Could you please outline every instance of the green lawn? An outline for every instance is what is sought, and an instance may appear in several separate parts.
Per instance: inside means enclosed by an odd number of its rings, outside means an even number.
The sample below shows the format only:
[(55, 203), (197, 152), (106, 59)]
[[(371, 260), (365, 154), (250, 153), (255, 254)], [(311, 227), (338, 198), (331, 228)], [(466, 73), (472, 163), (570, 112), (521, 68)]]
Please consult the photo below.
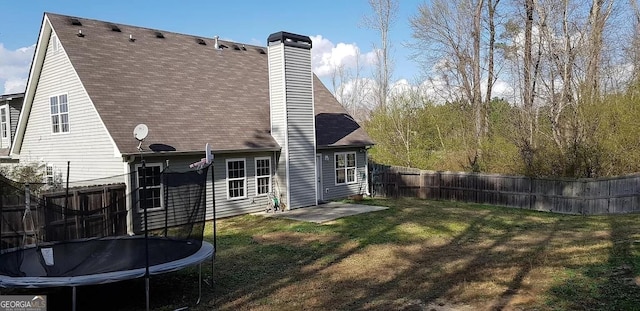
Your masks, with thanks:
[[(388, 210), (349, 217), (324, 225), (248, 215), (218, 220), (218, 249), (214, 275), (215, 289), (205, 285), (203, 300), (199, 306), (193, 307), (197, 294), (197, 268), (152, 278), (152, 307), (156, 310), (171, 310), (191, 304), (190, 310), (528, 310), (640, 310), (640, 215), (590, 216), (570, 216), (470, 204), (403, 199), (399, 200), (368, 200), (364, 203), (389, 206)], [(78, 290), (79, 310), (112, 309), (134, 310), (144, 308), (144, 282), (138, 280), (101, 286), (83, 287)], [(68, 289), (49, 293), (52, 305), (71, 298)], [(211, 270), (208, 264), (202, 269), (205, 277), (210, 278)]]

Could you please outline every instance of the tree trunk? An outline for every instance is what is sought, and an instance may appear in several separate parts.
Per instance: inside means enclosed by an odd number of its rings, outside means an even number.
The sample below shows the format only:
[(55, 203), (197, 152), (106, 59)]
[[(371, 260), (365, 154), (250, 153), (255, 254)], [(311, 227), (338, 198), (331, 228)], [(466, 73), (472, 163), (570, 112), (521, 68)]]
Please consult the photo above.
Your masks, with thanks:
[(488, 134), (489, 130), (489, 116), (492, 97), (492, 90), (495, 82), (494, 71), (494, 60), (496, 40), (495, 17), (495, 12), (500, 0), (487, 0), (488, 25), (489, 31), (489, 41), (488, 46), (489, 50), (488, 54), (487, 77), (487, 82), (486, 95), (483, 107), (484, 107), (484, 135)]

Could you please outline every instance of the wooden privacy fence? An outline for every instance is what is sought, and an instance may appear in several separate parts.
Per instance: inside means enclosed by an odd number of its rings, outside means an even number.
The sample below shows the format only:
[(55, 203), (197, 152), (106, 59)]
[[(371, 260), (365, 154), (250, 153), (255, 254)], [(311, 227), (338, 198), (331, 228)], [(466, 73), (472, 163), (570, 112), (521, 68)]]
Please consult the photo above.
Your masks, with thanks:
[(640, 175), (603, 179), (559, 180), (485, 174), (428, 171), (408, 168), (384, 166), (373, 164), (370, 171), (373, 194), (389, 197), (415, 197), (424, 199), (460, 201), (570, 214), (581, 214), (586, 215), (627, 213), (640, 212)]
[[(17, 246), (22, 243), (33, 244), (36, 240), (45, 241), (57, 241), (82, 238), (123, 235), (127, 234), (127, 217), (125, 187), (124, 183), (109, 185), (75, 188), (69, 189), (67, 198), (67, 191), (51, 192), (45, 192), (38, 198), (28, 191), (20, 190), (5, 191), (1, 197), (2, 219), (0, 249)], [(25, 217), (27, 203), (31, 214)], [(63, 208), (68, 204), (68, 210)]]
[(125, 189), (125, 184), (108, 185), (73, 188), (69, 189), (68, 196), (66, 191), (43, 193), (43, 199), (46, 205), (54, 204), (63, 207), (68, 205), (68, 208), (79, 213), (70, 212), (66, 214), (50, 209), (44, 214), (45, 222), (48, 226), (45, 234), (50, 237), (56, 237), (55, 240), (94, 237), (126, 235), (127, 231), (126, 217), (127, 217)]

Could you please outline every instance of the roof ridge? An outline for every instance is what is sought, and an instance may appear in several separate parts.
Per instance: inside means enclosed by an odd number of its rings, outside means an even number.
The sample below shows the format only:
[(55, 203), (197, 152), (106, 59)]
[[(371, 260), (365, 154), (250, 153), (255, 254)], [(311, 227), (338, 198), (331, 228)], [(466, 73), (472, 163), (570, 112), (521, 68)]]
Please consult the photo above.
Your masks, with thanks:
[[(196, 39), (205, 39), (214, 40), (214, 37), (200, 36), (192, 34), (183, 33), (167, 30), (156, 28), (152, 28), (121, 23), (97, 19), (75, 16), (68, 15), (50, 12), (44, 12), (45, 16), (55, 16), (70, 19), (75, 19), (88, 21), (100, 23), (104, 23), (108, 25), (113, 24), (111, 25), (121, 26), (154, 32), (158, 31), (164, 34), (171, 34), (181, 36), (190, 37)], [(219, 38), (219, 42), (223, 42), (231, 45), (234, 44), (244, 45), (246, 47), (259, 48), (266, 49), (267, 46), (258, 45), (234, 41), (227, 40)]]

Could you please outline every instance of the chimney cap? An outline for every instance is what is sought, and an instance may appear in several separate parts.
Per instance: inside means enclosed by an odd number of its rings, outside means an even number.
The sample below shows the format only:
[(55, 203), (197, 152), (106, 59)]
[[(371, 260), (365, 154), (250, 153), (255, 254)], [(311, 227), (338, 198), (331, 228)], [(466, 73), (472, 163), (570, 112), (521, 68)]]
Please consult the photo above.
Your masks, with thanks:
[(312, 41), (311, 41), (310, 37), (302, 35), (281, 31), (276, 33), (269, 35), (268, 39), (268, 43), (277, 42), (281, 42), (287, 46), (300, 47), (300, 48), (311, 49), (312, 45)]

